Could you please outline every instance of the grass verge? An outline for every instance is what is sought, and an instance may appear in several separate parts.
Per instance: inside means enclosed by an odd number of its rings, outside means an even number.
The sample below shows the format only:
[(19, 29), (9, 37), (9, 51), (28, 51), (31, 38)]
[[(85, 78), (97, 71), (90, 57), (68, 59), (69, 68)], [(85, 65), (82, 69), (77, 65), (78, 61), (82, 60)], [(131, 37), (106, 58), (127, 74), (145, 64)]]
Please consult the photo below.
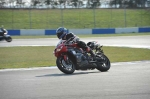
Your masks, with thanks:
[[(56, 62), (56, 59), (53, 54), (54, 46), (44, 46), (40, 47), (1, 47), (0, 50), (0, 69), (15, 68), (24, 68), (37, 67), (54, 66), (56, 65), (55, 60)], [(150, 60), (150, 51), (149, 49), (131, 48), (112, 47), (108, 47), (104, 46), (103, 48), (104, 52), (109, 58), (111, 62), (122, 62), (133, 61)]]

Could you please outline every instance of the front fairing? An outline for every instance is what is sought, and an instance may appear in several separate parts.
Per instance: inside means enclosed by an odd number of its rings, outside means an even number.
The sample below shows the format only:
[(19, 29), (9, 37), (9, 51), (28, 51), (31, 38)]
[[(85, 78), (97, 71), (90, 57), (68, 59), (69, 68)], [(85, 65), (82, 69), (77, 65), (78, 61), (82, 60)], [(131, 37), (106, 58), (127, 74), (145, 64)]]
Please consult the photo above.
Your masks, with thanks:
[(64, 40), (60, 39), (56, 46), (56, 48), (61, 44), (62, 44), (67, 40)]
[(66, 53), (67, 52), (67, 48), (64, 43), (66, 40), (62, 40), (62, 38), (57, 44), (55, 50), (54, 51), (54, 55), (57, 57), (62, 55), (62, 53)]
[(10, 35), (5, 34), (4, 37), (10, 37)]

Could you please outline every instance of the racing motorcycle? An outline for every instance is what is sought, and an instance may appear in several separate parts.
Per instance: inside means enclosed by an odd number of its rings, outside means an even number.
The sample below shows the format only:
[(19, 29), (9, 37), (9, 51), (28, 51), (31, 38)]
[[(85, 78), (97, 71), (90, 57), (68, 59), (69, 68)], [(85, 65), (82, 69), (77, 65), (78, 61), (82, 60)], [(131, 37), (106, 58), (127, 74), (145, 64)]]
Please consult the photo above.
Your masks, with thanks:
[(95, 41), (89, 42), (88, 41), (87, 45), (93, 52), (95, 56), (93, 56), (88, 53), (82, 49), (78, 47), (77, 43), (67, 44), (67, 41), (65, 41), (61, 40), (57, 45), (54, 51), (54, 54), (56, 58), (56, 64), (59, 70), (66, 74), (70, 74), (74, 73), (75, 70), (91, 70), (96, 69), (102, 72), (108, 71), (109, 70), (111, 66), (109, 58), (103, 53), (102, 46)]
[[(8, 35), (8, 31), (5, 29), (2, 30), (0, 29), (1, 34), (3, 33), (3, 35), (0, 35), (0, 41), (2, 41), (2, 40), (6, 40), (7, 42), (11, 42), (12, 41), (12, 39), (10, 35)], [(3, 32), (4, 32), (4, 33)]]

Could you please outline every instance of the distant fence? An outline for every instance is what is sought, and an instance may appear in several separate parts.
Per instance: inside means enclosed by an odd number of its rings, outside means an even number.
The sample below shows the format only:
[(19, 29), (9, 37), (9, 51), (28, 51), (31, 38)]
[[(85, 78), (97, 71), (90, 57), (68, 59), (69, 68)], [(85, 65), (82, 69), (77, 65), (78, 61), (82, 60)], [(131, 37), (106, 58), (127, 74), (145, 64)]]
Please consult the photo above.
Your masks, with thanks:
[[(72, 32), (75, 34), (110, 34), (125, 33), (139, 33), (146, 32), (150, 32), (150, 27), (133, 27), (129, 28), (107, 28), (91, 29), (70, 29), (67, 31)], [(47, 29), (48, 30), (40, 29), (22, 29), (18, 30), (8, 30), (8, 34), (11, 35), (22, 35), (20, 36), (29, 35), (27, 36), (32, 35), (56, 35), (56, 30), (54, 29), (49, 30)]]
[(109, 8), (103, 9), (105, 8), (84, 9), (78, 8), (80, 9), (69, 8), (71, 9), (49, 9), (47, 8), (43, 9), (27, 8), (23, 9), (15, 8), (11, 9), (7, 8), (5, 8), (0, 9), (0, 26), (3, 25), (4, 25), (5, 28), (10, 29), (55, 29), (61, 26), (64, 27), (74, 29), (87, 29), (96, 28), (116, 28), (133, 27), (137, 27), (150, 26), (150, 9), (148, 8), (139, 8), (135, 9), (123, 8)]

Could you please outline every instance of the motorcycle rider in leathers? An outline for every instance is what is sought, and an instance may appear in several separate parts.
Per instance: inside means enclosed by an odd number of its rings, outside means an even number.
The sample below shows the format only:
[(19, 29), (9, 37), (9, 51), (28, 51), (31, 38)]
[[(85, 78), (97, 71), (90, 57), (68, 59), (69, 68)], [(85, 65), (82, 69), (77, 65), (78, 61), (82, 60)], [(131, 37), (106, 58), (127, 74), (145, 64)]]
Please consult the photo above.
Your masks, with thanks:
[(82, 48), (83, 50), (89, 53), (94, 57), (95, 56), (92, 50), (87, 46), (85, 42), (79, 40), (79, 37), (78, 37), (71, 32), (72, 33), (68, 33), (68, 30), (67, 29), (63, 27), (59, 27), (56, 31), (56, 34), (59, 39), (65, 40), (73, 43), (77, 43), (78, 47)]
[(2, 27), (1, 29), (0, 27), (0, 36), (4, 36), (4, 32), (5, 33), (8, 31)]

